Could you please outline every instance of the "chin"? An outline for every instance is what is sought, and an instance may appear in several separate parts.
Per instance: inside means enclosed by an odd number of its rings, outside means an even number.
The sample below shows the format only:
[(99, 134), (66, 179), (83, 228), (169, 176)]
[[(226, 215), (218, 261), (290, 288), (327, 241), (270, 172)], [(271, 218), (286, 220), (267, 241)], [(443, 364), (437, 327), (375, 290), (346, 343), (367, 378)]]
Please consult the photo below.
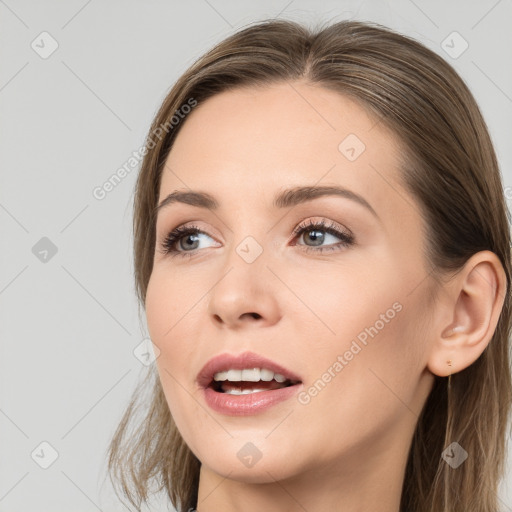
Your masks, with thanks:
[(210, 471), (216, 473), (222, 477), (244, 483), (259, 484), (272, 483), (290, 478), (295, 474), (294, 468), (289, 465), (286, 461), (287, 458), (284, 453), (283, 456), (276, 456), (275, 452), (272, 456), (264, 456), (251, 467), (248, 467), (235, 457), (226, 456), (226, 452), (213, 453), (209, 451), (208, 456), (202, 460), (202, 465)]
[(222, 442), (220, 440), (212, 443), (199, 442), (196, 446), (197, 450), (193, 450), (197, 457), (205, 468), (225, 478), (242, 482), (263, 484), (291, 478), (301, 471), (307, 464), (301, 464), (298, 459), (297, 444), (290, 439), (288, 444), (277, 437), (273, 440), (264, 437), (268, 436), (268, 429), (264, 432), (238, 435)]

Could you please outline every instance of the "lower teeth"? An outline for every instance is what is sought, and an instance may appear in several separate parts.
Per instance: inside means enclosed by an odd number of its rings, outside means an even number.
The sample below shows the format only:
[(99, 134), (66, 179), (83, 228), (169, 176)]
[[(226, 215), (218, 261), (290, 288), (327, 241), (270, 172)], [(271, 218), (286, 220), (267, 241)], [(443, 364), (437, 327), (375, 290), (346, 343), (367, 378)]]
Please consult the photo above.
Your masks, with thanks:
[(227, 394), (235, 395), (239, 395), (255, 393), (265, 391), (267, 390), (263, 389), (243, 389), (245, 390), (239, 389), (232, 389), (224, 392)]

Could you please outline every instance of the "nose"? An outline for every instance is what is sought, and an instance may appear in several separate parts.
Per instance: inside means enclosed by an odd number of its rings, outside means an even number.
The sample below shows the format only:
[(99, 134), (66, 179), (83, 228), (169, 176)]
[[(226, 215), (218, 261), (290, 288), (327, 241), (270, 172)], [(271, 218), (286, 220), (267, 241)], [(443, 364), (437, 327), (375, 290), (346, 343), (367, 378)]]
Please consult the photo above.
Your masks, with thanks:
[(209, 296), (208, 313), (218, 327), (234, 329), (269, 326), (276, 324), (282, 318), (278, 301), (278, 292), (274, 287), (279, 283), (266, 266), (262, 257), (260, 261), (249, 263), (243, 261), (236, 253), (234, 258), (230, 258), (230, 265), (228, 269), (213, 287)]

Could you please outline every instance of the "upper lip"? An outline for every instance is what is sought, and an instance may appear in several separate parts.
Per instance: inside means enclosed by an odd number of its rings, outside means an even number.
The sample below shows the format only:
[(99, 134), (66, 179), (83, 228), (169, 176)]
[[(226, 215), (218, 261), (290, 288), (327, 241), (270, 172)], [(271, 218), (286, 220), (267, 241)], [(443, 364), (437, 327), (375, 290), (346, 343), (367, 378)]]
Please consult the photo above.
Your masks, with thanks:
[(211, 383), (215, 374), (221, 371), (232, 369), (265, 368), (282, 375), (292, 381), (302, 382), (302, 379), (294, 373), (280, 365), (262, 356), (252, 352), (246, 352), (239, 354), (232, 354), (226, 353), (220, 354), (210, 359), (203, 367), (200, 371), (196, 379), (197, 383), (203, 388), (207, 388)]

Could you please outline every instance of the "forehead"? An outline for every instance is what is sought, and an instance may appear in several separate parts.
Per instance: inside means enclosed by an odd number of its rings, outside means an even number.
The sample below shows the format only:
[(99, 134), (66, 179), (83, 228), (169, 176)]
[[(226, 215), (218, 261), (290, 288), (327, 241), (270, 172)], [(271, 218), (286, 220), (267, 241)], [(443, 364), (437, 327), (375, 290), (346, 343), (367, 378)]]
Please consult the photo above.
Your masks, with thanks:
[(412, 202), (398, 183), (399, 150), (395, 136), (355, 101), (337, 92), (302, 82), (289, 82), (260, 87), (242, 88), (217, 94), (195, 108), (187, 117), (176, 138), (163, 171), (159, 200), (174, 190), (190, 189), (207, 191), (224, 202), (234, 205), (255, 207), (273, 202), (276, 191), (299, 185), (338, 184), (366, 198), (378, 213), (390, 217), (407, 214)]

